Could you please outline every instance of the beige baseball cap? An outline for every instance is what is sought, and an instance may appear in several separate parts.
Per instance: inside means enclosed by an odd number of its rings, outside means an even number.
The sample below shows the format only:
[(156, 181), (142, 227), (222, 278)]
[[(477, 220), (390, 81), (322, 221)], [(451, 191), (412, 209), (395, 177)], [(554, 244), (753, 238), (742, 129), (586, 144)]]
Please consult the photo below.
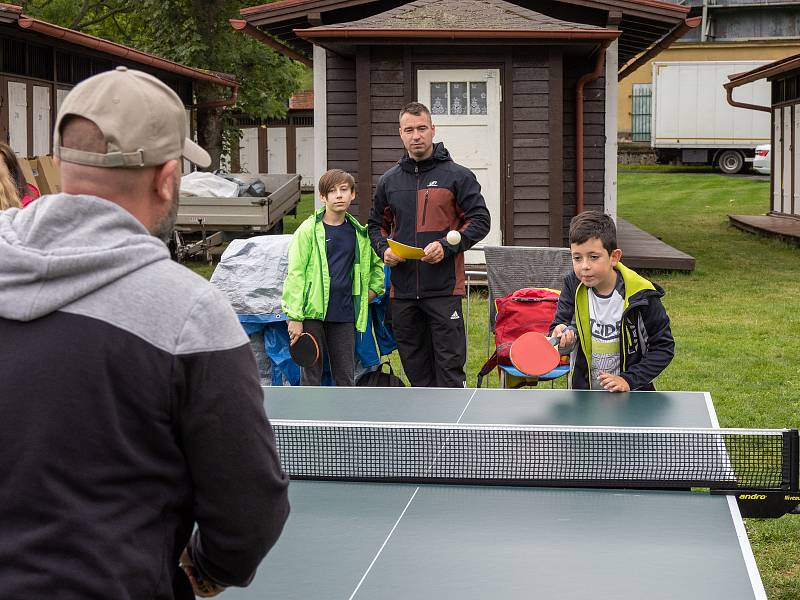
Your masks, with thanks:
[[(202, 168), (211, 165), (211, 158), (205, 150), (189, 139), (184, 104), (175, 92), (156, 78), (146, 73), (121, 66), (86, 79), (71, 90), (63, 102), (57, 117), (54, 134), (53, 152), (61, 161), (97, 167), (141, 167), (162, 165), (169, 160), (183, 157)], [(100, 129), (108, 145), (108, 153), (102, 154), (62, 147), (60, 132), (62, 120), (69, 115), (75, 115), (90, 120)]]

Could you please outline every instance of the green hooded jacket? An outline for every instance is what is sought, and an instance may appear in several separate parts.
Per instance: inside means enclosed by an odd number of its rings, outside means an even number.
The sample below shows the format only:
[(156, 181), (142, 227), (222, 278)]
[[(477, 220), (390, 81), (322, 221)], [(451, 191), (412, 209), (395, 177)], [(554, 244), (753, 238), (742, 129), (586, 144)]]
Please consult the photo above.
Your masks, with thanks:
[[(307, 319), (325, 320), (330, 294), (330, 278), (326, 250), (326, 237), (322, 219), (325, 212), (325, 207), (319, 209), (299, 226), (293, 236), (289, 249), (287, 276), (283, 286), (282, 307), (289, 320), (300, 321)], [(368, 308), (368, 290), (372, 290), (378, 297), (384, 294), (384, 278), (383, 263), (371, 247), (366, 226), (361, 225), (352, 215), (346, 212), (346, 219), (354, 226), (356, 233), (355, 257), (352, 274), (356, 329), (360, 332), (366, 331)]]

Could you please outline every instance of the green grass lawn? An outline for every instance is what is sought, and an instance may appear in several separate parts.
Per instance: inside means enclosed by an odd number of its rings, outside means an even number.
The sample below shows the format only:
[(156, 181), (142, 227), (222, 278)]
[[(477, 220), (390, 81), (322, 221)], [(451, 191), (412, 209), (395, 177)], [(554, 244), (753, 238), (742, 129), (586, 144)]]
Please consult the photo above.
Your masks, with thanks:
[[(658, 389), (707, 391), (711, 393), (722, 427), (800, 427), (800, 362), (796, 351), (800, 333), (800, 247), (747, 234), (729, 226), (727, 214), (762, 214), (768, 210), (769, 181), (746, 177), (730, 177), (699, 170), (678, 172), (662, 169), (633, 169), (619, 174), (618, 215), (696, 258), (696, 270), (690, 274), (663, 272), (648, 274), (666, 289), (664, 303), (670, 315), (676, 343), (676, 358), (656, 382)], [(770, 600), (795, 600), (800, 597), (800, 517), (787, 516), (773, 520), (748, 519), (747, 529)], [(487, 356), (487, 304), (485, 294), (473, 292), (469, 305), (469, 333), (468, 384), (474, 385), (477, 372)], [(286, 218), (285, 231), (290, 234), (313, 207), (313, 195), (305, 194), (296, 218)], [(391, 359), (397, 370), (400, 364), (395, 354)], [(488, 384), (499, 385), (495, 374)], [(555, 387), (564, 387), (563, 379)]]
[[(729, 226), (727, 214), (764, 214), (768, 208), (769, 182), (714, 174), (697, 175), (638, 172), (619, 175), (619, 215), (696, 258), (696, 269), (692, 274), (666, 273), (651, 274), (652, 278), (666, 288), (665, 305), (671, 317), (677, 356), (656, 383), (662, 389), (710, 391), (722, 427), (798, 427), (800, 423), (800, 364), (796, 351), (800, 330), (800, 248), (745, 233)], [(773, 520), (747, 519), (748, 533), (769, 598), (773, 600), (800, 599), (800, 517), (786, 516)]]

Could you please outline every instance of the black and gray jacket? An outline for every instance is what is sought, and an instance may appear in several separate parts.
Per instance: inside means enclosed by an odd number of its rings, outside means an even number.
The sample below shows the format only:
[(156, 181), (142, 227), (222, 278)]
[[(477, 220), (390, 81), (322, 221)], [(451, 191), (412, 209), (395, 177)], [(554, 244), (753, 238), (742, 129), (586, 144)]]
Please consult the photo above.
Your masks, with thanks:
[(99, 197), (62, 195), (43, 197), (25, 209), (0, 212), (0, 558), (0, 598), (6, 600), (57, 597), (61, 599), (165, 599), (194, 597), (177, 561), (188, 541), (191, 555), (200, 572), (222, 585), (246, 585), (278, 536), (288, 515), (287, 478), (281, 469), (271, 426), (266, 418), (256, 365), (247, 339), (225, 297), (202, 278), (170, 260), (166, 246), (152, 236), (127, 211)]
[[(465, 294), (464, 269), (464, 252), (483, 239), (490, 231), (490, 216), (475, 175), (468, 169), (455, 163), (442, 143), (435, 143), (431, 157), (417, 163), (406, 155), (379, 179), (369, 219), (368, 231), (374, 250), (381, 259), (388, 247), (387, 238), (412, 246), (423, 248), (432, 241), (440, 241), (444, 250), (444, 259), (435, 265), (412, 260), (401, 263), (391, 269), (391, 295), (396, 298), (411, 299)], [(449, 245), (445, 238), (449, 230), (458, 230), (461, 234), (461, 242), (456, 246)]]
[[(620, 346), (620, 374), (628, 383), (631, 390), (654, 390), (653, 380), (668, 366), (674, 355), (674, 341), (671, 331), (669, 318), (660, 299), (665, 294), (663, 289), (618, 262), (616, 268), (622, 278), (625, 287)], [(587, 289), (571, 270), (564, 278), (564, 283), (550, 331), (558, 324), (570, 324), (577, 329), (578, 343), (573, 362), (573, 369), (570, 375), (572, 389), (588, 389), (590, 385), (588, 361), (591, 354), (591, 328), (589, 317)]]

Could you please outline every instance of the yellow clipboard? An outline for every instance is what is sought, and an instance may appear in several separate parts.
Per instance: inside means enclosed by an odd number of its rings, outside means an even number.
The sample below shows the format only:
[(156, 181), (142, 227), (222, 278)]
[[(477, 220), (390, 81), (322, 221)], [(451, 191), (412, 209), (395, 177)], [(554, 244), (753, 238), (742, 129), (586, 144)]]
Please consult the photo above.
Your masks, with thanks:
[(422, 248), (415, 247), (403, 244), (391, 239), (387, 239), (388, 244), (394, 254), (405, 259), (419, 259), (424, 258), (425, 254)]

